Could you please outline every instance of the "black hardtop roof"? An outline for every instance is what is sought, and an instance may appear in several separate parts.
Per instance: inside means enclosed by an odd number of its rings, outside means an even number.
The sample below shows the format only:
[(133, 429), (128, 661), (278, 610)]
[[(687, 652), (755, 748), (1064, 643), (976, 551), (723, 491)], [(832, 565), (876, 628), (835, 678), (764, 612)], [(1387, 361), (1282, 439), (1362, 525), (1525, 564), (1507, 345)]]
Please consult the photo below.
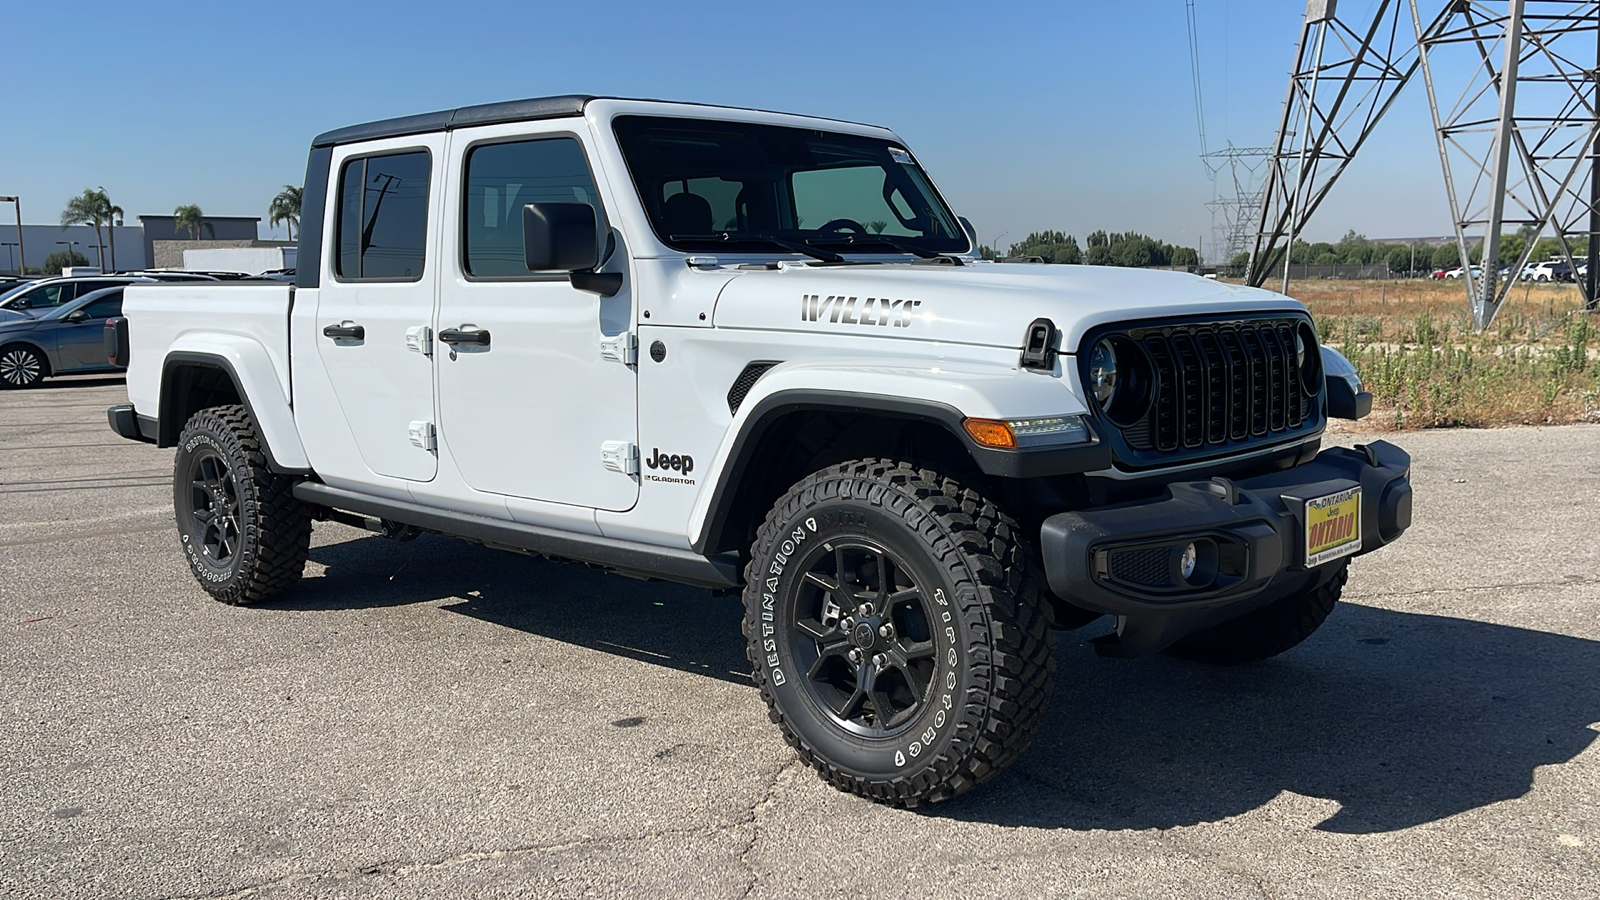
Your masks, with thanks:
[[(325, 132), (313, 138), (312, 147), (317, 148), (368, 140), (450, 130), (458, 128), (510, 122), (581, 116), (589, 102), (598, 99), (637, 99), (641, 102), (678, 103), (682, 101), (644, 100), (640, 98), (599, 97), (591, 95), (563, 95), (492, 103), (363, 123)], [(686, 104), (713, 107), (717, 104)], [(741, 107), (719, 107), (734, 109)]]

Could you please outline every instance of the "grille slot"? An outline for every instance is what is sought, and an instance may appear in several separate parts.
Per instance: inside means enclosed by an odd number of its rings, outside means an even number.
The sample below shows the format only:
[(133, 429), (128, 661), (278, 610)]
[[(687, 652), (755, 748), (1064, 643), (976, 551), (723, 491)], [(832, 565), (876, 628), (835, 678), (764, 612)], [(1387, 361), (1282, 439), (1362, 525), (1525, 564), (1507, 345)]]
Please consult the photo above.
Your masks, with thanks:
[(778, 365), (779, 361), (758, 361), (749, 363), (740, 373), (730, 387), (727, 397), (730, 414), (736, 413), (749, 392), (764, 373), (774, 366)]
[(1168, 548), (1113, 549), (1109, 552), (1108, 573), (1111, 579), (1122, 583), (1147, 587), (1165, 587), (1171, 585), (1171, 552)]
[(1154, 464), (1156, 455), (1196, 454), (1281, 437), (1316, 423), (1320, 390), (1305, 390), (1295, 362), (1295, 335), (1301, 319), (1267, 318), (1251, 320), (1125, 328), (1118, 330), (1145, 351), (1151, 366), (1153, 398), (1144, 417), (1119, 427), (1120, 437), (1127, 447), (1144, 454), (1143, 462)]

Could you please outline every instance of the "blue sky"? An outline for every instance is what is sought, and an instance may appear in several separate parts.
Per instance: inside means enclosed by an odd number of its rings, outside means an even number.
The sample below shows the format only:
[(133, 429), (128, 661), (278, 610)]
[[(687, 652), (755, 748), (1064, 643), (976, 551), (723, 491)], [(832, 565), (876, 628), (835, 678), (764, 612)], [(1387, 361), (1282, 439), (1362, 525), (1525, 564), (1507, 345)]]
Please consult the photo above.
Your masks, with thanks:
[[(304, 151), (314, 133), (359, 121), (495, 100), (572, 92), (654, 97), (776, 109), (888, 125), (904, 137), (957, 209), (974, 220), (984, 240), (1008, 243), (1037, 228), (1140, 230), (1177, 244), (1211, 240), (1211, 185), (1199, 160), (1183, 0), (1027, 3), (607, 3), (473, 2), (303, 3), (76, 2), (70, 8), (40, 0), (14, 0), (3, 15), (7, 59), (0, 152), (0, 194), (20, 193), (27, 222), (53, 222), (68, 197), (99, 184), (133, 217), (196, 202), (211, 215), (263, 215), (276, 190), (303, 177)], [(1212, 146), (1271, 144), (1305, 5), (1299, 0), (1197, 0), (1208, 136)], [(1312, 225), (1312, 239), (1335, 239), (1350, 227), (1374, 237), (1444, 234), (1450, 220), (1420, 82), (1413, 84)], [(1353, 18), (1373, 0), (1346, 0), (1340, 11)]]

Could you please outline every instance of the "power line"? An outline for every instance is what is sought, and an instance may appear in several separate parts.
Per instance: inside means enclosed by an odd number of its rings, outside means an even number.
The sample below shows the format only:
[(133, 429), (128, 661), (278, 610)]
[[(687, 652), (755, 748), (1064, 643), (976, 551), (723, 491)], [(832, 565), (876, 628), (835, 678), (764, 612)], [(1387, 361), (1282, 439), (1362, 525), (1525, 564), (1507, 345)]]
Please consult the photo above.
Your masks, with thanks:
[(1192, 87), (1200, 146), (1202, 156), (1208, 153), (1208, 149), (1204, 121), (1204, 111), (1200, 62), (1198, 33), (1194, 0), (1186, 0), (1186, 16), (1188, 32)]

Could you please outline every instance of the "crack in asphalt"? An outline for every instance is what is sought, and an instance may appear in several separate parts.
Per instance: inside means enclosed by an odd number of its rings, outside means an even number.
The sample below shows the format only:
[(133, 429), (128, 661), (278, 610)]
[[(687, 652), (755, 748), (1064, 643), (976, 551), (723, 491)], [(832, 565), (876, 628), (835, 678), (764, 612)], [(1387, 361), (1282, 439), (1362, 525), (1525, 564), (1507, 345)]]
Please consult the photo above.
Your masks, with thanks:
[(751, 856), (759, 839), (761, 831), (760, 812), (769, 808), (777, 801), (777, 787), (785, 774), (802, 762), (797, 755), (784, 761), (774, 770), (763, 796), (753, 804), (742, 818), (741, 825), (750, 825), (750, 836), (739, 856), (740, 864), (747, 870), (749, 881), (740, 896), (740, 900), (748, 900), (761, 880), (761, 874), (751, 860)]
[(741, 896), (748, 898), (761, 878), (749, 858), (760, 835), (759, 813), (776, 802), (777, 787), (782, 777), (800, 761), (795, 757), (779, 765), (772, 774), (763, 795), (735, 820), (707, 827), (659, 829), (632, 835), (597, 836), (531, 844), (488, 850), (470, 850), (435, 859), (422, 861), (387, 861), (356, 867), (292, 873), (241, 887), (232, 887), (214, 893), (171, 895), (163, 900), (245, 900), (271, 890), (311, 882), (380, 876), (401, 877), (485, 861), (561, 852), (579, 847), (634, 843), (673, 836), (704, 837), (750, 827), (752, 835), (739, 855), (740, 863), (749, 871), (750, 881)]

